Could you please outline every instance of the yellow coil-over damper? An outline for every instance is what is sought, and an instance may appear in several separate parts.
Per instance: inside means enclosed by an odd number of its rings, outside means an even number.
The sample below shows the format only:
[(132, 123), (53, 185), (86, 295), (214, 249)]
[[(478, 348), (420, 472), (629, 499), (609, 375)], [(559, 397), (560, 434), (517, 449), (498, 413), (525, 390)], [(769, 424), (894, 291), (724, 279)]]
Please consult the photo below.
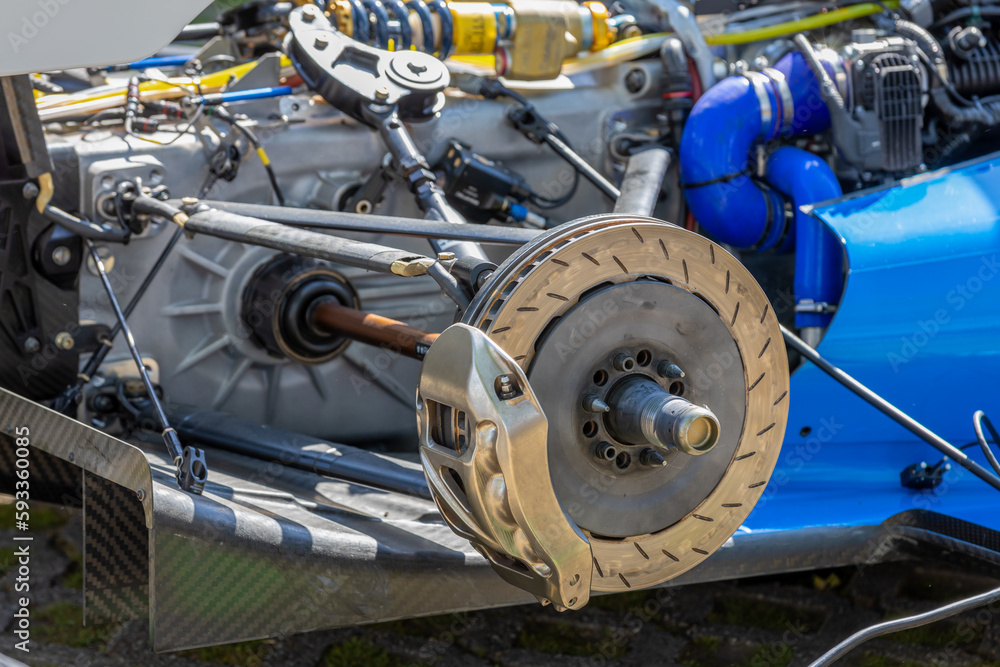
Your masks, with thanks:
[(391, 49), (414, 48), (434, 53), (443, 58), (453, 56), (495, 56), (497, 74), (521, 80), (548, 80), (558, 76), (565, 61), (584, 53), (600, 51), (610, 45), (616, 36), (607, 6), (599, 2), (576, 3), (570, 0), (512, 0), (502, 3), (431, 0), (417, 2), (358, 0), (338, 0), (329, 4), (331, 18), (341, 31), (362, 42)]

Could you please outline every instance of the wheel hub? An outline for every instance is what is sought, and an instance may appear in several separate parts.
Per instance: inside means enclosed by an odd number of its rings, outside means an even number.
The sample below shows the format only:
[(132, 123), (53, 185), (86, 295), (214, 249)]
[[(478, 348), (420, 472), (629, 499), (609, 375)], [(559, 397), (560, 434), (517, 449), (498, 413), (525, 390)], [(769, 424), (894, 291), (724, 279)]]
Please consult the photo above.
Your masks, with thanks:
[[(707, 239), (671, 225), (645, 218), (604, 216), (567, 223), (520, 249), (495, 272), (465, 313), (463, 322), (482, 331), (522, 371), (548, 426), (544, 445), (548, 480), (566, 520), (553, 543), (568, 546), (573, 529), (587, 536), (592, 558), (592, 591), (618, 591), (661, 584), (702, 562), (736, 531), (761, 495), (777, 460), (787, 418), (788, 367), (779, 327), (767, 299), (748, 271), (733, 257)], [(477, 474), (460, 475), (463, 489), (485, 485), (506, 502), (529, 508), (534, 485), (512, 491), (512, 462), (539, 449), (537, 438), (504, 443)], [(468, 510), (453, 502), (463, 515), (462, 525), (494, 526), (508, 514), (477, 505)], [(512, 520), (510, 529), (545, 538), (528, 523)], [(446, 371), (442, 361), (434, 369), (425, 367), (421, 385)], [(421, 413), (421, 429), (433, 430), (436, 417), (425, 410)], [(424, 467), (433, 488), (441, 483), (441, 471)], [(505, 559), (495, 553), (496, 539), (485, 548), (495, 566)], [(513, 560), (521, 559), (513, 548), (503, 550)], [(486, 454), (473, 444), (477, 457)]]
[[(619, 538), (655, 532), (673, 524), (692, 511), (721, 478), (737, 446), (745, 414), (745, 383), (740, 355), (725, 325), (707, 304), (685, 290), (659, 281), (641, 280), (598, 289), (553, 322), (538, 347), (527, 376), (549, 421), (549, 461), (553, 487), (565, 510), (581, 528), (598, 535)], [(722, 424), (716, 448), (705, 456), (692, 456), (675, 448), (658, 448), (625, 423), (636, 425), (640, 420), (641, 401), (620, 401), (636, 382), (648, 383), (670, 398), (672, 388), (688, 406), (707, 405)], [(715, 353), (727, 361), (727, 371), (716, 381), (698, 385), (684, 380), (702, 377), (695, 369), (704, 369), (716, 361)], [(683, 379), (660, 377), (656, 367), (665, 362), (688, 370)], [(609, 406), (609, 413), (588, 413), (585, 399), (572, 399), (593, 394)], [(592, 454), (594, 446), (609, 442), (617, 453), (611, 461), (600, 461)], [(666, 466), (642, 465), (643, 452), (651, 448), (665, 460)], [(598, 328), (593, 313), (614, 310)]]

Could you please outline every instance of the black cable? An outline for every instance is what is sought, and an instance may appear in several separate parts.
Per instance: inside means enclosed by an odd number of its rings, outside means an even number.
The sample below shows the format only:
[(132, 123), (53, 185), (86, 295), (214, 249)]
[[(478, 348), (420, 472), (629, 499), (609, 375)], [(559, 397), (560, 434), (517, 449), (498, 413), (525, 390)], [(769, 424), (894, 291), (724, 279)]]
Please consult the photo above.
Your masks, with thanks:
[(845, 639), (812, 663), (809, 667), (825, 667), (832, 664), (866, 641), (876, 637), (929, 624), (990, 603), (1000, 599), (1000, 587), (978, 595), (963, 599), (921, 614), (876, 624), (858, 632)]
[[(941, 18), (931, 25), (931, 28), (938, 28), (951, 23), (960, 19), (972, 16), (974, 10), (972, 7), (968, 7), (955, 10)], [(1000, 8), (992, 7), (984, 7), (980, 6), (975, 8), (978, 12), (980, 16), (996, 16), (1000, 15)]]
[(272, 189), (278, 202), (282, 206), (287, 205), (269, 158), (263, 148), (262, 144), (253, 132), (239, 123), (224, 106), (217, 106), (212, 109), (211, 114), (227, 123), (233, 128), (243, 134), (248, 141), (258, 154), (267, 174)]
[(580, 181), (580, 172), (574, 169), (574, 179), (570, 190), (564, 195), (556, 199), (551, 199), (543, 196), (531, 190), (528, 198), (530, 202), (538, 208), (544, 210), (548, 210), (558, 208), (569, 202), (575, 195), (578, 189)]
[[(556, 125), (544, 118), (535, 106), (523, 95), (509, 88), (497, 80), (476, 76), (457, 78), (456, 83), (460, 89), (471, 94), (480, 95), (488, 99), (497, 99), (503, 97), (511, 99), (525, 111), (534, 115), (538, 125), (560, 142), (565, 150), (575, 154), (570, 141)], [(529, 201), (536, 207), (542, 210), (549, 210), (561, 207), (570, 201), (577, 192), (582, 171), (580, 167), (550, 144), (557, 154), (567, 162), (574, 169), (574, 181), (568, 193), (556, 199), (549, 198), (533, 191), (529, 196)], [(537, 143), (544, 143), (544, 137), (528, 136)], [(594, 183), (607, 194), (606, 183)], [(601, 177), (601, 181), (607, 181)]]

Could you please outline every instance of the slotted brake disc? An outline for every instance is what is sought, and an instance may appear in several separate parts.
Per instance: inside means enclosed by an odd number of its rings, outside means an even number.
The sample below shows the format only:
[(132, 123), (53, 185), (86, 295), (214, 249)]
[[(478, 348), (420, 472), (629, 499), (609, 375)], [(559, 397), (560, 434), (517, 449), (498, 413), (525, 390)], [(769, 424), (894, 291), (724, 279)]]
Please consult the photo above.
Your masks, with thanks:
[(718, 549), (740, 526), (762, 494), (778, 457), (787, 419), (789, 378), (785, 349), (775, 315), (753, 277), (736, 259), (705, 237), (653, 219), (615, 215), (588, 218), (564, 225), (522, 247), (493, 274), (466, 312), (462, 322), (444, 332), (425, 358), (418, 394), (418, 414), (424, 470), (444, 519), (485, 556), (502, 577), (561, 609), (583, 607), (592, 591), (621, 591), (658, 585), (692, 568)]

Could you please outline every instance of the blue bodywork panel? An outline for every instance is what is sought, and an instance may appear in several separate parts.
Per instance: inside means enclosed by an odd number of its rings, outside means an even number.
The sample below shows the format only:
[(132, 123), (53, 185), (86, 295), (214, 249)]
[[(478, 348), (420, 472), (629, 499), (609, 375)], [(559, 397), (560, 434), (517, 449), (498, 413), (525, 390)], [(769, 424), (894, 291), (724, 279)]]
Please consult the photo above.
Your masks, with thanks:
[[(957, 447), (976, 441), (971, 420), (975, 409), (1000, 417), (1000, 154), (983, 160), (906, 180), (894, 186), (819, 205), (811, 211), (838, 234), (846, 250), (849, 272), (841, 306), (819, 349), (825, 357)], [(941, 461), (941, 455), (807, 362), (792, 375), (789, 423), (782, 454), (763, 499), (744, 525), (750, 532), (818, 526), (876, 525), (897, 514), (913, 510), (930, 510), (1000, 530), (1000, 496), (989, 486), (956, 464), (934, 491), (911, 491), (900, 486), (899, 473), (912, 463)], [(966, 452), (988, 467), (978, 445)]]

